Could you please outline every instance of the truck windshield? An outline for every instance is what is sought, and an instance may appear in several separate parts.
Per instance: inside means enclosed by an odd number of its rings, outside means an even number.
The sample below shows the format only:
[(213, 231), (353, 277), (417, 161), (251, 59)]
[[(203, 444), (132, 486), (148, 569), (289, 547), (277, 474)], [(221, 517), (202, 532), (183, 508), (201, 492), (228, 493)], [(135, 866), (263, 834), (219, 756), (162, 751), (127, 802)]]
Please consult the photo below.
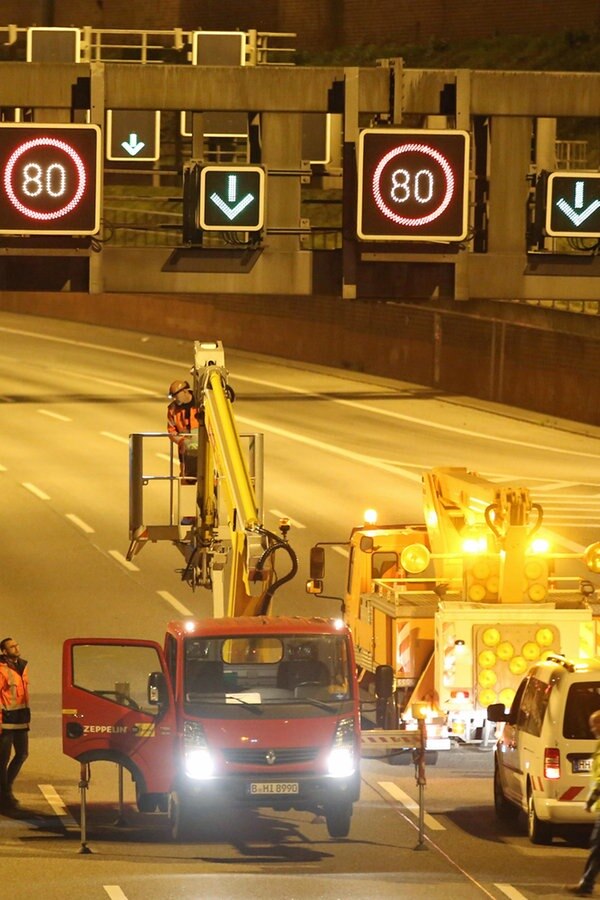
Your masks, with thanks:
[(244, 714), (282, 715), (281, 705), (292, 707), (288, 714), (309, 715), (323, 715), (334, 711), (335, 705), (352, 699), (352, 684), (346, 635), (296, 635), (187, 638), (185, 645), (184, 691), (186, 710), (192, 713), (210, 714), (210, 707), (218, 707), (221, 716), (225, 704), (232, 718)]

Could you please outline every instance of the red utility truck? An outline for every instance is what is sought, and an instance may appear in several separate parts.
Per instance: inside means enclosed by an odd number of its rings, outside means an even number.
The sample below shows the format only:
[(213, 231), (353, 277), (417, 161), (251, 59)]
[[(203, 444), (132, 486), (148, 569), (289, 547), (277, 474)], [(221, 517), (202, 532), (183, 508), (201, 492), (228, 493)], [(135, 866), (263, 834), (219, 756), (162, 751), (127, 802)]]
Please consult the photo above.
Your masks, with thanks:
[(141, 812), (168, 811), (173, 839), (185, 840), (204, 809), (225, 804), (323, 812), (330, 837), (348, 836), (353, 806), (359, 795), (360, 724), (355, 662), (350, 631), (342, 622), (319, 618), (267, 617), (258, 615), (170, 622), (163, 647), (151, 640), (80, 638), (65, 640), (63, 655), (63, 753), (83, 763), (111, 760), (129, 770), (135, 783), (138, 808)]

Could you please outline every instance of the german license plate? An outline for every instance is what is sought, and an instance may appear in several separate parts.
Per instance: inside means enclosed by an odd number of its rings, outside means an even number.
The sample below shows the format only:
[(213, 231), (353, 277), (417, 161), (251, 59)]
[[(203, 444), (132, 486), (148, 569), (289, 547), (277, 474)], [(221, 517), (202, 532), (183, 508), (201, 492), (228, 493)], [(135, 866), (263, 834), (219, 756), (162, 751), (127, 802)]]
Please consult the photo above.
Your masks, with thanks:
[(591, 768), (592, 758), (581, 758), (579, 759), (574, 759), (572, 762), (572, 769), (574, 773), (590, 772)]
[(299, 786), (298, 782), (259, 782), (250, 784), (250, 795), (286, 795), (299, 793)]

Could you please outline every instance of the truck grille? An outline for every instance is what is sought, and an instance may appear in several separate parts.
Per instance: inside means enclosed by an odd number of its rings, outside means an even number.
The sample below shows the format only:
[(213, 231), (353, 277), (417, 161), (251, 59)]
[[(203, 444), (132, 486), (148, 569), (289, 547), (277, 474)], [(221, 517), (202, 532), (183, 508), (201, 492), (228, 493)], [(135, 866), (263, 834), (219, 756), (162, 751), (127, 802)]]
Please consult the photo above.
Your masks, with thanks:
[(299, 748), (281, 748), (267, 749), (232, 748), (223, 750), (223, 755), (228, 763), (251, 765), (262, 765), (272, 767), (279, 765), (285, 765), (310, 762), (316, 758), (319, 751), (319, 747), (303, 747)]

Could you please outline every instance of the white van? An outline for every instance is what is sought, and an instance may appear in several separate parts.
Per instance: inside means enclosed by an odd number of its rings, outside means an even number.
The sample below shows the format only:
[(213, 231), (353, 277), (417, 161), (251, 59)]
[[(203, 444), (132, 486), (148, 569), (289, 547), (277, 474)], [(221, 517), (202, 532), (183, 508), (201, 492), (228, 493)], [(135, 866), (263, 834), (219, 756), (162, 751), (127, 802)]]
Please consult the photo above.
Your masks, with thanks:
[(562, 656), (551, 656), (532, 667), (520, 684), (508, 714), (501, 703), (488, 706), (488, 720), (504, 724), (496, 744), (494, 763), (494, 801), (496, 813), (502, 819), (516, 818), (522, 808), (526, 813), (529, 839), (538, 845), (551, 843), (555, 825), (592, 824), (593, 818), (584, 808), (588, 792), (591, 760), (596, 744), (588, 725), (589, 716), (600, 707), (600, 659), (568, 661)]

